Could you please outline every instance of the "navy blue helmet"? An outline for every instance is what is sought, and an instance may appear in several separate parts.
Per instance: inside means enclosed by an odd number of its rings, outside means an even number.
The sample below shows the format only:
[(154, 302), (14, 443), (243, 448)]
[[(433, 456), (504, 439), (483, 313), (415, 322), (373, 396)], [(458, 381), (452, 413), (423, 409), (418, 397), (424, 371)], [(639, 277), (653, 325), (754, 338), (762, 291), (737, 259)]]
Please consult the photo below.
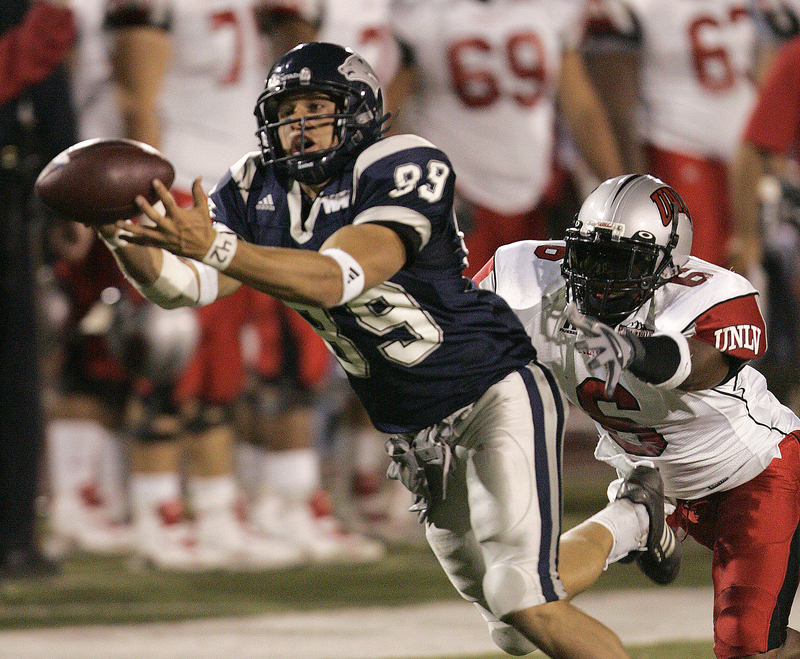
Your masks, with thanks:
[[(270, 70), (264, 91), (259, 96), (255, 110), (264, 163), (273, 165), (278, 173), (301, 182), (312, 185), (326, 181), (336, 175), (350, 159), (380, 138), (389, 115), (384, 113), (382, 89), (373, 69), (363, 58), (350, 49), (335, 44), (320, 42), (311, 42), (298, 45), (280, 58)], [(279, 121), (278, 108), (283, 99), (306, 92), (324, 94), (336, 103), (336, 112), (330, 115), (318, 115), (307, 119), (329, 118), (335, 120), (336, 142), (331, 148), (305, 153), (302, 147), (299, 153), (286, 155), (280, 143), (277, 130), (281, 125), (299, 121), (290, 119)], [(300, 120), (301, 130), (305, 130), (305, 118)]]

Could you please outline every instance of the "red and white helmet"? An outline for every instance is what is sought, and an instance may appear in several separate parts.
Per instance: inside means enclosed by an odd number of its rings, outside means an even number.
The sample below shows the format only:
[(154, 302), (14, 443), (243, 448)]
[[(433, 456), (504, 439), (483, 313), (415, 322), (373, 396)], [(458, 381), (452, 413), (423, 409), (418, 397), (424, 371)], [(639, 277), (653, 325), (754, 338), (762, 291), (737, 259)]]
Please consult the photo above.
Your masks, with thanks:
[(689, 257), (692, 240), (692, 221), (685, 203), (675, 190), (656, 178), (648, 175), (625, 175), (606, 180), (590, 194), (582, 205), (574, 226), (566, 231), (566, 249), (561, 272), (567, 281), (570, 298), (575, 301), (581, 313), (613, 326), (620, 323), (649, 299), (656, 289), (671, 279)]

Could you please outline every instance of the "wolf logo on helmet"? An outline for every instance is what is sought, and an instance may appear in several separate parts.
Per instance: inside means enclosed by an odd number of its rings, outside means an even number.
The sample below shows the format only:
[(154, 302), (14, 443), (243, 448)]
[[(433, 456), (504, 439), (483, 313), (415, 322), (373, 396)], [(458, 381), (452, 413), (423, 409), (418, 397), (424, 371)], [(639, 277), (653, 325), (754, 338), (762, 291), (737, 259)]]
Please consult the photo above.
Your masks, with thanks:
[(360, 56), (354, 53), (346, 59), (344, 63), (338, 67), (338, 71), (348, 80), (353, 81), (359, 81), (363, 82), (371, 87), (376, 97), (381, 93), (380, 83), (376, 75), (366, 61)]

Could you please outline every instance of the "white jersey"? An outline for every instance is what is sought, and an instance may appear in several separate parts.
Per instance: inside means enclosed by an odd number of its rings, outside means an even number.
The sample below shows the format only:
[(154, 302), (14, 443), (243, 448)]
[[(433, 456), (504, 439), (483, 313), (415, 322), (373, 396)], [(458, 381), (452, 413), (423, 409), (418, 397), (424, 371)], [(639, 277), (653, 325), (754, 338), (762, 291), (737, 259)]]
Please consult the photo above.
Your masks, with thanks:
[(389, 8), (391, 0), (267, 0), (262, 4), (269, 10), (279, 10), (285, 13), (295, 14), (304, 20), (320, 26), (316, 40), (334, 43), (351, 48), (365, 59), (372, 67), (384, 88), (389, 84), (398, 68), (400, 60), (399, 48), (392, 35), (389, 24)]
[[(727, 161), (733, 154), (755, 98), (755, 89), (752, 81), (756, 61), (758, 28), (749, 10), (749, 0), (600, 0), (594, 4), (620, 3), (633, 15), (638, 26), (635, 37), (640, 58), (639, 83), (639, 130), (643, 140), (662, 149), (702, 158), (715, 158)], [(616, 11), (617, 18), (625, 14)]]
[[(762, 471), (779, 453), (778, 444), (787, 434), (800, 429), (800, 420), (768, 391), (764, 376), (746, 364), (736, 375), (713, 389), (693, 392), (656, 388), (625, 371), (611, 399), (603, 394), (605, 372), (593, 372), (586, 366), (591, 357), (574, 351), (575, 333), (560, 316), (566, 305), (565, 282), (560, 272), (565, 242), (522, 241), (500, 248), (495, 255), (492, 270), (479, 273), (480, 287), (498, 292), (517, 313), (531, 338), (539, 361), (550, 367), (570, 401), (592, 417), (601, 436), (594, 455), (625, 474), (637, 460), (652, 460), (663, 477), (666, 495), (680, 499), (695, 499), (743, 484)], [(622, 325), (641, 334), (670, 330), (703, 340), (732, 356), (747, 360), (763, 353), (766, 339), (763, 320), (757, 307), (755, 290), (745, 278), (691, 256), (679, 274), (655, 292), (655, 296)]]
[(80, 139), (121, 137), (124, 133), (121, 115), (116, 99), (109, 55), (110, 42), (108, 33), (103, 29), (103, 22), (105, 9), (103, 3), (96, 0), (72, 0), (77, 26), (77, 37), (70, 69), (74, 104), (78, 121), (78, 132)]
[(509, 214), (529, 211), (537, 205), (550, 179), (555, 145), (555, 101), (563, 52), (577, 48), (584, 26), (583, 2), (575, 0), (407, 0), (393, 11), (393, 25), (398, 38), (412, 50), (419, 82), (414, 97), (401, 109), (403, 126), (436, 144), (450, 157), (457, 172), (459, 192), (473, 202), (499, 212)]
[(161, 150), (176, 168), (175, 189), (190, 191), (192, 180), (198, 175), (202, 176), (204, 189), (208, 191), (226, 171), (227, 167), (241, 158), (243, 154), (260, 149), (255, 134), (257, 127), (254, 111), (257, 98), (264, 86), (267, 70), (263, 57), (263, 47), (258, 39), (252, 0), (171, 0), (172, 21), (170, 30), (173, 56), (161, 95), (162, 133)]

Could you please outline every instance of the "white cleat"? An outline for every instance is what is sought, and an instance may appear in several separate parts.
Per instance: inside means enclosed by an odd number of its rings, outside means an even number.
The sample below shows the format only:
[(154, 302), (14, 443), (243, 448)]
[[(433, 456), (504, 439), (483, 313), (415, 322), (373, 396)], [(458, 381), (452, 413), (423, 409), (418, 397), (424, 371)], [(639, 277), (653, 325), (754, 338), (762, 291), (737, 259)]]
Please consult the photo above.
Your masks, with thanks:
[(52, 542), (65, 550), (76, 549), (90, 553), (102, 555), (117, 555), (129, 552), (132, 547), (132, 528), (128, 525), (114, 521), (110, 512), (102, 502), (82, 490), (74, 496), (58, 496), (53, 502), (50, 512), (50, 525), (53, 536)]
[(338, 520), (332, 515), (317, 516), (308, 502), (286, 500), (273, 496), (262, 498), (253, 509), (253, 523), (258, 532), (269, 538), (279, 538), (292, 542), (306, 554), (312, 563), (323, 564), (364, 564), (379, 561), (386, 555), (384, 543), (356, 533), (351, 533), (343, 529)]
[(154, 513), (142, 515), (135, 523), (134, 555), (132, 565), (136, 568), (148, 568), (162, 570), (189, 571), (207, 571), (215, 568), (211, 557), (200, 549), (190, 524), (186, 521), (181, 503), (172, 502), (160, 505)]
[(214, 514), (210, 514), (200, 518), (197, 523), (198, 548), (206, 557), (210, 565), (217, 569), (234, 570), (274, 570), (296, 567), (308, 562), (306, 554), (295, 544), (284, 539), (264, 536), (251, 531), (246, 524), (239, 520), (231, 510)]

